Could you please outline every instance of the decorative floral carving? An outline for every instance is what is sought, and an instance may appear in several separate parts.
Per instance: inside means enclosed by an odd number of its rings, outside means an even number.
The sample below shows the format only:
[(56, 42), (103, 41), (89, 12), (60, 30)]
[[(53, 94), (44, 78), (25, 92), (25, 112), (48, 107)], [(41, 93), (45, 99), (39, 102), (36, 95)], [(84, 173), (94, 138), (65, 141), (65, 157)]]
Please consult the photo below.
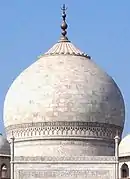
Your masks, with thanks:
[(100, 138), (114, 140), (114, 138), (118, 131), (118, 135), (120, 136), (122, 132), (122, 128), (118, 126), (115, 126), (110, 124), (83, 122), (41, 122), (37, 123), (30, 123), (14, 125), (7, 128), (6, 127), (7, 135), (11, 137), (13, 131), (13, 134), (16, 139), (24, 139), (30, 137), (39, 137), (37, 136), (50, 137), (65, 137), (79, 137), (88, 138), (86, 137)]

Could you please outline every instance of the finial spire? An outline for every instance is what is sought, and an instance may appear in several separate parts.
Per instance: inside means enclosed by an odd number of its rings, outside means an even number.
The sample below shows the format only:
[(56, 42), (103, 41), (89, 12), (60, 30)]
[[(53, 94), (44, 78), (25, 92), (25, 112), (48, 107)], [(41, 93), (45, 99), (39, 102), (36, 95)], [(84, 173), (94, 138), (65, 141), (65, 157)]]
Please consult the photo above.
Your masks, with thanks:
[(61, 26), (62, 32), (61, 33), (62, 35), (60, 41), (68, 41), (68, 38), (66, 37), (67, 33), (67, 31), (66, 31), (68, 26), (66, 22), (66, 13), (67, 7), (66, 9), (65, 5), (64, 3), (62, 9), (61, 7), (62, 13), (62, 18), (63, 20)]

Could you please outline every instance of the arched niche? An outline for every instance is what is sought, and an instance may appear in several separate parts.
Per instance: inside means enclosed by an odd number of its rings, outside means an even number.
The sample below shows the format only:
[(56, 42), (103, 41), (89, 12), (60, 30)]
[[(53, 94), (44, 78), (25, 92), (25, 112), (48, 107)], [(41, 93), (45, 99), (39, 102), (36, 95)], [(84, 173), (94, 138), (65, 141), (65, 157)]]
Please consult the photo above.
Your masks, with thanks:
[(121, 178), (128, 178), (129, 176), (129, 168), (127, 164), (125, 162), (121, 167)]
[(8, 170), (6, 164), (2, 164), (1, 166), (1, 170), (0, 175), (1, 173), (1, 179), (7, 178), (7, 172)]

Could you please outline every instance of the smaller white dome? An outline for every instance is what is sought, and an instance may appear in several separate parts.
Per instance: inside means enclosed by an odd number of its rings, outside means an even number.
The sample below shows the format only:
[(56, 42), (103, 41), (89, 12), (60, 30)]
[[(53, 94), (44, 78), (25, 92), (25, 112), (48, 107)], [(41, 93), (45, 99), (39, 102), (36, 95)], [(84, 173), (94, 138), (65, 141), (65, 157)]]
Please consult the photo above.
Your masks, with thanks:
[(10, 145), (6, 138), (4, 136), (3, 137), (1, 133), (0, 135), (0, 155), (10, 155)]
[(123, 157), (130, 156), (130, 134), (127, 135), (127, 136), (122, 139), (119, 145), (119, 157)]

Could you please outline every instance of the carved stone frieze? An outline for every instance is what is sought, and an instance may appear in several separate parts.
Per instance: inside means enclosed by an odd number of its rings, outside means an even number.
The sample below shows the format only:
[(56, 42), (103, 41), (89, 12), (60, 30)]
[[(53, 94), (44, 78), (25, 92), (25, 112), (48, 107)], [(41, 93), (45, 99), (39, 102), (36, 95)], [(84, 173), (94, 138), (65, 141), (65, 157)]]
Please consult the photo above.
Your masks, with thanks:
[(20, 161), (114, 161), (115, 163), (115, 156), (84, 156), (82, 157), (78, 156), (80, 157), (77, 156), (67, 157), (63, 156), (65, 157), (60, 157), (44, 156), (40, 156), (32, 157), (26, 156), (28, 157), (24, 156), (15, 156), (15, 162)]
[(69, 170), (71, 169), (65, 170), (42, 170), (44, 169), (40, 170), (29, 170), (25, 169), (27, 170), (19, 170), (19, 177), (17, 178), (22, 179), (32, 178), (31, 179), (35, 178), (39, 178), (39, 179), (44, 177), (45, 178), (51, 178), (49, 177), (54, 178), (61, 177), (65, 178), (63, 177), (72, 178), (83, 178), (87, 179), (88, 178), (94, 179), (98, 178), (107, 179), (113, 178), (112, 177), (110, 170), (105, 170), (101, 169), (99, 170), (93, 169), (89, 170), (91, 169), (84, 170), (86, 169), (75, 170), (77, 169), (73, 170)]
[(121, 127), (109, 124), (100, 123), (88, 122), (40, 122), (38, 123), (31, 123), (19, 124), (7, 127), (6, 130), (8, 137), (10, 136), (11, 137), (13, 132), (14, 137), (17, 139), (25, 139), (25, 138), (41, 136), (46, 137), (70, 137), (91, 137), (95, 138), (112, 139), (112, 141), (117, 133), (117, 131), (119, 136), (120, 136), (122, 132), (122, 128)]

